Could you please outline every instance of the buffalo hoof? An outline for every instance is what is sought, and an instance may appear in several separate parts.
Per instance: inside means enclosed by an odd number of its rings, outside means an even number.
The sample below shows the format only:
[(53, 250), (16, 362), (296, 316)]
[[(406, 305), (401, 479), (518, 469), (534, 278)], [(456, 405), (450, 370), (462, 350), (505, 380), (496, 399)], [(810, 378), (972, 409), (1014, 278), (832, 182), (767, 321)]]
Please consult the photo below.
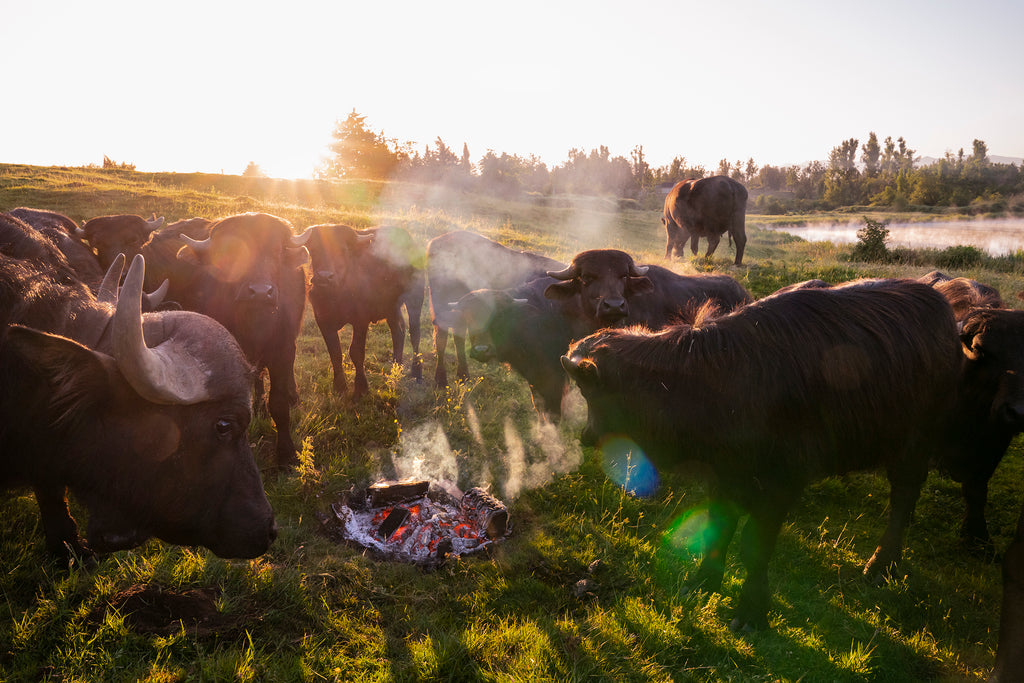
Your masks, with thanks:
[(761, 630), (766, 630), (769, 625), (766, 617), (756, 621), (743, 620), (738, 616), (730, 620), (729, 628), (734, 634), (741, 635), (754, 633)]

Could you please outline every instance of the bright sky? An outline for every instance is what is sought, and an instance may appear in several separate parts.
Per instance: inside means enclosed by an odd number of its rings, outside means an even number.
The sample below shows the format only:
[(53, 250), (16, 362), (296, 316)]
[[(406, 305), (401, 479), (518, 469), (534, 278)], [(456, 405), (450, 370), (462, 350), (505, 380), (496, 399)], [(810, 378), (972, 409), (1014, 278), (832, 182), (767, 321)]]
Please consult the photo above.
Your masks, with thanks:
[(627, 157), (640, 144), (653, 167), (667, 164), (677, 155), (715, 170), (721, 158), (784, 165), (823, 158), (846, 138), (902, 136), (919, 155), (939, 157), (984, 139), (990, 154), (1024, 158), (1024, 3), (1014, 0), (864, 0), (853, 4), (809, 0), (713, 0), (519, 1), (515, 2), (374, 0), (353, 2), (179, 0), (158, 3), (135, 0), (3, 0), (0, 21), (6, 101), (0, 119), (0, 162), (45, 165), (101, 164), (104, 155), (146, 171), (241, 173), (251, 160), (274, 177), (307, 177), (326, 154), (334, 124), (355, 109), (373, 130), (423, 148), (439, 137), (459, 155), (465, 142), (475, 163), (489, 150), (538, 157), (552, 167), (565, 161), (572, 147), (588, 152), (604, 144), (614, 156)]

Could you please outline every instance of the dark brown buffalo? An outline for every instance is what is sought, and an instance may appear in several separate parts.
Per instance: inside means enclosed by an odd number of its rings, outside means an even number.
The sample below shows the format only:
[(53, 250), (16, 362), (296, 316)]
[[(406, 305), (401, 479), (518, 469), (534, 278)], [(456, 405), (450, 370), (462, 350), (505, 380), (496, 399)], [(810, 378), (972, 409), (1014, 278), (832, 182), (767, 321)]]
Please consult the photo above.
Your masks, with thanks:
[(364, 367), (366, 341), (369, 324), (385, 319), (390, 328), (394, 363), (402, 365), (406, 324), (400, 310), (405, 306), (413, 354), (412, 377), (422, 379), (421, 359), (419, 355), (420, 327), (426, 284), (423, 247), (416, 244), (406, 230), (396, 227), (381, 227), (358, 231), (346, 225), (321, 225), (309, 228), (306, 246), (310, 254), (311, 274), (309, 297), (316, 321), (324, 339), (331, 359), (334, 376), (334, 391), (343, 395), (347, 389), (339, 330), (350, 323), (353, 329), (349, 354), (355, 369), (353, 394), (358, 398), (369, 390)]
[(831, 475), (884, 466), (891, 484), (889, 525), (864, 572), (871, 577), (888, 571), (901, 557), (903, 536), (928, 471), (930, 457), (943, 440), (943, 427), (951, 412), (962, 360), (950, 306), (936, 291), (918, 282), (882, 280), (827, 289), (804, 289), (758, 301), (720, 318), (648, 332), (627, 329), (603, 330), (574, 344), (561, 362), (588, 402), (589, 414), (583, 442), (598, 445), (608, 435), (625, 435), (635, 443), (631, 456), (638, 461), (645, 454), (656, 468), (675, 468), (686, 462), (702, 463), (714, 490), (709, 508), (712, 541), (691, 583), (720, 591), (728, 546), (743, 511), (750, 515), (742, 536), (740, 557), (747, 571), (732, 627), (745, 629), (766, 627), (769, 606), (768, 565), (780, 528), (807, 483)]
[(920, 281), (931, 286), (944, 295), (950, 303), (954, 310), (954, 315), (958, 322), (962, 322), (973, 308), (1006, 308), (998, 290), (992, 287), (964, 277), (952, 277), (938, 271), (933, 271), (919, 278)]
[(565, 264), (540, 255), (511, 249), (474, 233), (457, 230), (435, 238), (427, 244), (427, 275), (429, 286), (435, 356), (435, 383), (439, 386), (447, 386), (447, 375), (445, 364), (448, 330), (452, 330), (457, 360), (457, 377), (464, 378), (468, 376), (465, 348), (466, 323), (449, 305), (471, 291), (478, 289), (506, 289), (545, 275), (548, 270), (561, 270)]
[(746, 241), (745, 226), (745, 215), (748, 193), (743, 185), (725, 176), (714, 176), (707, 178), (683, 180), (676, 184), (666, 197), (662, 221), (667, 233), (666, 258), (683, 255), (686, 243), (690, 242), (692, 254), (697, 254), (699, 238), (704, 237), (708, 243), (706, 257), (713, 255), (719, 243), (722, 234), (728, 233), (736, 248), (735, 265), (741, 265)]
[(88, 220), (78, 230), (77, 234), (88, 242), (97, 255), (100, 265), (107, 270), (118, 254), (124, 254), (128, 260), (140, 252), (142, 245), (148, 241), (152, 233), (163, 224), (164, 219), (154, 216), (148, 220), (139, 215), (125, 214), (99, 216)]
[(91, 247), (84, 243), (78, 233), (77, 224), (66, 215), (51, 211), (22, 207), (18, 207), (7, 213), (21, 220), (38, 231), (62, 252), (79, 279), (96, 291), (105, 273)]
[[(81, 282), (61, 283), (43, 263), (11, 256), (0, 225), (0, 315), (0, 455), (3, 486), (32, 485), (39, 505), (48, 550), (60, 556), (131, 548), (151, 537), (182, 545), (204, 545), (222, 557), (255, 557), (265, 552), (276, 535), (276, 524), (247, 440), (251, 409), (251, 367), (229, 332), (209, 317), (187, 312), (140, 313), (144, 262), (135, 258), (116, 303), (100, 303)], [(66, 490), (70, 490), (88, 513), (87, 546), (81, 541), (67, 505)]]
[[(561, 403), (570, 386), (559, 362), (570, 343), (608, 325), (641, 325), (654, 329), (676, 322), (692, 321), (698, 309), (709, 304), (726, 311), (752, 301), (749, 293), (733, 278), (726, 276), (683, 276), (658, 266), (632, 267), (632, 258), (618, 250), (593, 250), (576, 255), (568, 272), (579, 271), (570, 281), (550, 277), (540, 278), (510, 290), (477, 290), (466, 295), (455, 304), (469, 325), (472, 357), (483, 362), (494, 360), (507, 363), (529, 382), (536, 410), (554, 420), (561, 418)], [(630, 277), (629, 272), (645, 274)], [(598, 311), (607, 312), (603, 320)]]
[(257, 371), (267, 369), (270, 383), (267, 406), (277, 430), (276, 461), (280, 469), (297, 463), (296, 450), (291, 434), (290, 407), (297, 399), (294, 376), (296, 341), (305, 305), (305, 265), (309, 254), (303, 245), (306, 238), (293, 235), (291, 225), (283, 219), (263, 213), (248, 213), (219, 219), (209, 227), (209, 236), (202, 241), (183, 236), (185, 244), (178, 253), (178, 258), (196, 267), (188, 278), (189, 286), (183, 289), (172, 281), (173, 295), (183, 308), (207, 314), (225, 326), (234, 336)]
[(641, 324), (653, 330), (686, 318), (688, 308), (694, 310), (710, 299), (727, 310), (751, 301), (751, 295), (733, 278), (723, 275), (682, 276), (662, 267), (651, 265), (637, 266), (629, 254), (615, 249), (595, 249), (578, 253), (567, 268), (557, 272), (551, 271), (546, 274), (559, 281), (545, 288), (545, 296), (550, 299), (573, 303), (565, 312), (569, 315), (579, 315), (592, 332), (600, 327), (625, 324)]
[(1013, 539), (1005, 553), (1002, 566), (1003, 587), (998, 645), (994, 669), (989, 683), (1012, 683), (1024, 680), (1024, 506), (1022, 506)]
[(989, 481), (1014, 437), (1024, 431), (1024, 311), (979, 307), (970, 310), (961, 322), (960, 339), (966, 357), (958, 394), (956, 418), (948, 424), (949, 433), (945, 450), (940, 452), (938, 459), (940, 468), (961, 484), (965, 503), (965, 513), (961, 529), (961, 537), (970, 548), (990, 554), (993, 550), (985, 516)]

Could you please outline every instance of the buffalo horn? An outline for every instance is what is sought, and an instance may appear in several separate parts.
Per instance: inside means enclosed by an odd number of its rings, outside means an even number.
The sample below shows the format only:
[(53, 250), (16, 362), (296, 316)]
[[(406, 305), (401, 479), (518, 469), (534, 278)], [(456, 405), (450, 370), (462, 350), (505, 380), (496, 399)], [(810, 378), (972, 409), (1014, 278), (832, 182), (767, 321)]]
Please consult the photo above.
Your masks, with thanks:
[(182, 232), (179, 236), (185, 244), (198, 254), (205, 254), (209, 251), (210, 245), (210, 238), (203, 240), (196, 240), (183, 233)]
[(300, 247), (305, 246), (312, 234), (311, 232), (311, 228), (309, 228), (299, 235), (292, 235), (290, 238), (290, 242), (293, 247)]
[(146, 220), (147, 226), (148, 231), (152, 232), (160, 228), (164, 221), (164, 217), (160, 217), (158, 218), (154, 212), (151, 219)]
[(640, 277), (646, 275), (649, 269), (649, 266), (636, 266), (634, 263), (630, 263), (629, 273), (631, 277)]
[(169, 289), (169, 280), (165, 278), (159, 287), (151, 293), (144, 293), (143, 295), (147, 301), (149, 309), (154, 311), (163, 303)]
[(135, 391), (148, 401), (164, 404), (192, 404), (202, 402), (210, 397), (206, 389), (206, 374), (196, 360), (170, 338), (153, 348), (146, 347), (143, 332), (141, 302), (145, 265), (143, 255), (135, 255), (119, 295), (113, 321), (113, 355), (122, 374)]
[(560, 280), (571, 280), (577, 275), (575, 265), (571, 264), (567, 268), (561, 271), (548, 271), (546, 274), (550, 277)]
[(124, 253), (119, 253), (112, 262), (104, 276), (97, 292), (97, 301), (113, 305), (117, 303), (118, 291), (118, 287), (125, 260)]

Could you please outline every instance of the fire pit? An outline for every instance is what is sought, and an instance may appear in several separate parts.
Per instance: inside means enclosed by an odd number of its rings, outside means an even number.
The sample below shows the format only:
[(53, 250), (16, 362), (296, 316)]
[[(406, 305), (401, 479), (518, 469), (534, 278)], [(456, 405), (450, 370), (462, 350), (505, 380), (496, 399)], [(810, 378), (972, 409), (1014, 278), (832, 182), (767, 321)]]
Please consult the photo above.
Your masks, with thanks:
[(511, 529), (507, 509), (501, 502), (482, 488), (476, 487), (465, 492), (453, 494), (426, 481), (381, 481), (371, 486), (364, 499), (351, 504), (340, 503), (330, 506), (340, 526), (338, 532), (341, 537), (390, 558), (422, 565), (438, 565), (449, 557), (477, 552), (506, 537)]

